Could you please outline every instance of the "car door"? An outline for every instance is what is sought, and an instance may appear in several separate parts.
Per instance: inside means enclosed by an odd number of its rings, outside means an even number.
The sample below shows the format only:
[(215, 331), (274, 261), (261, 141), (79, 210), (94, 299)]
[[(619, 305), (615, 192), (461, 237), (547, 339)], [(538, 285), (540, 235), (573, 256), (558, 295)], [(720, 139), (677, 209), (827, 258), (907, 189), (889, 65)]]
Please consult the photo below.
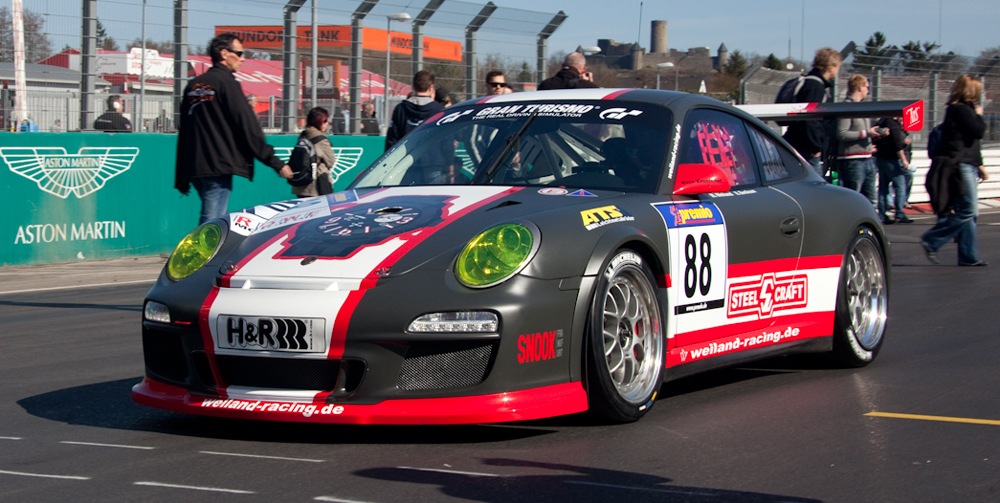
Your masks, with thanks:
[(675, 341), (672, 353), (674, 363), (684, 363), (748, 349), (757, 345), (747, 340), (756, 341), (772, 323), (775, 288), (785, 287), (775, 275), (778, 271), (795, 271), (802, 241), (802, 213), (794, 200), (762, 183), (758, 157), (743, 119), (722, 110), (696, 109), (688, 113), (681, 140), (679, 164), (710, 164), (720, 168), (729, 175), (733, 187), (729, 192), (702, 195), (658, 206), (667, 224), (671, 256), (671, 296)]

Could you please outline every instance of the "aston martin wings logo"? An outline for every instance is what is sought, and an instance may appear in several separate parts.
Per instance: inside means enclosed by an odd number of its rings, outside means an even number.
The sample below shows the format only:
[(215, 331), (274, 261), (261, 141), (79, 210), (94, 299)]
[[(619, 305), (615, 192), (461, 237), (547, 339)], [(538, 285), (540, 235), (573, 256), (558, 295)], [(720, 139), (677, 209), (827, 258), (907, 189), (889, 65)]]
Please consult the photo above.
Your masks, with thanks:
[[(363, 147), (332, 147), (336, 157), (333, 168), (331, 170), (333, 182), (337, 181), (341, 175), (353, 169), (358, 163), (364, 151)], [(279, 147), (274, 149), (276, 156), (284, 162), (288, 163), (293, 147)]]
[(129, 169), (140, 151), (135, 147), (83, 147), (75, 154), (68, 154), (64, 148), (56, 147), (0, 147), (0, 156), (13, 172), (35, 181), (41, 190), (65, 199), (72, 193), (78, 198), (82, 198), (102, 188), (107, 180)]

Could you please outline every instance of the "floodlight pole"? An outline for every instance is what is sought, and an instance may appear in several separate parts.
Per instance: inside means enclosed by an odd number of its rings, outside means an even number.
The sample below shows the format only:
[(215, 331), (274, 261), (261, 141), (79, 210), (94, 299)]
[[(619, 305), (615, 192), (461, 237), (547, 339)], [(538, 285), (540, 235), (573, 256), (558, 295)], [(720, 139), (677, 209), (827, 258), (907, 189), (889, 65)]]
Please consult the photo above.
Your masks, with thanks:
[(413, 74), (423, 69), (423, 27), (429, 19), (446, 0), (430, 0), (421, 12), (414, 19), (412, 23), (412, 42), (411, 47)]
[(561, 9), (540, 32), (537, 36), (537, 55), (536, 82), (540, 82), (546, 78), (547, 54), (547, 41), (554, 31), (560, 26), (567, 16)]
[(349, 131), (352, 135), (358, 133), (360, 129), (362, 60), (363, 54), (363, 31), (362, 22), (365, 17), (377, 3), (379, 0), (364, 0), (352, 14), (351, 23), (351, 45), (350, 78), (349, 82), (350, 90)]
[(477, 78), (476, 49), (476, 33), (498, 7), (490, 0), (465, 28), (466, 47), (465, 54), (467, 72), (466, 79), (466, 86), (467, 98), (471, 98), (477, 96), (476, 86)]

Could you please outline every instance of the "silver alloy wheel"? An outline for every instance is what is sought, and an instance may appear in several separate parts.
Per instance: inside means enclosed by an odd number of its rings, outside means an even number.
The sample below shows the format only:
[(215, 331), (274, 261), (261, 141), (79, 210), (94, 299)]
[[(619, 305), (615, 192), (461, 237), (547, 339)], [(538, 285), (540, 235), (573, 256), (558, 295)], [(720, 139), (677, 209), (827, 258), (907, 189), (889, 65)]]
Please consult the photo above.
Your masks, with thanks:
[(626, 265), (617, 271), (610, 281), (604, 302), (603, 327), (604, 355), (611, 380), (622, 399), (632, 404), (638, 405), (646, 401), (655, 387), (659, 386), (660, 372), (659, 365), (663, 356), (663, 346), (660, 335), (660, 323), (655, 294), (642, 270), (632, 265)]
[(884, 267), (877, 245), (871, 240), (863, 239), (858, 241), (847, 262), (846, 281), (847, 305), (850, 318), (849, 333), (853, 347), (855, 340), (866, 353), (877, 347), (883, 335), (887, 317), (888, 290)]

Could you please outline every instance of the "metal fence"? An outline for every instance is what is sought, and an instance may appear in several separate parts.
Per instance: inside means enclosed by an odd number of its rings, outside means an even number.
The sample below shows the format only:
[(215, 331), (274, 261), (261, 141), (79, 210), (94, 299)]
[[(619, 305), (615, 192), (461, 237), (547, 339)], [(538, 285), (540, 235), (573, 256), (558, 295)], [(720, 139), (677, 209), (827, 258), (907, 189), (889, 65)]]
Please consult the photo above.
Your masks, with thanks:
[[(111, 94), (123, 95), (126, 115), (136, 131), (173, 131), (179, 88), (193, 67), (193, 56), (205, 56), (208, 43), (223, 26), (241, 26), (256, 33), (274, 28), (278, 38), (270, 44), (246, 43), (248, 57), (280, 63), (282, 81), (303, 83), (257, 96), (263, 110), (259, 114), (263, 126), (272, 131), (294, 131), (300, 126), (305, 113), (313, 105), (327, 106), (337, 117), (350, 117), (348, 131), (358, 132), (363, 101), (376, 104), (376, 119), (384, 125), (384, 115), (406, 96), (377, 95), (383, 75), (408, 87), (416, 70), (425, 68), (437, 76), (436, 87), (446, 89), (456, 102), (485, 93), (484, 78), (487, 71), (498, 69), (506, 72), (508, 82), (538, 83), (547, 49), (544, 42), (566, 15), (506, 8), (493, 2), (477, 3), (455, 0), (320, 2), (313, 0), (235, 0), (227, 2), (196, 0), (56, 0), (25, 6), (38, 23), (27, 25), (28, 37), (45, 36), (52, 53), (62, 52), (59, 47), (84, 54), (46, 62), (76, 69), (82, 84), (78, 91), (54, 95), (29, 83), (28, 111), (42, 130), (51, 129), (58, 118), (64, 130), (91, 130), (94, 119), (105, 109), (104, 100)], [(178, 57), (181, 79), (147, 77), (147, 83), (139, 86), (137, 75), (109, 75), (102, 73), (113, 53), (120, 54), (144, 45), (148, 49)], [(314, 96), (311, 64), (316, 60), (319, 81), (325, 64), (335, 69), (333, 86), (317, 85)], [(425, 50), (429, 40), (439, 40), (458, 46), (458, 54), (447, 57)], [(323, 39), (324, 27), (341, 27), (341, 38), (355, 41), (339, 45)], [(321, 38), (315, 59), (310, 46), (312, 25), (316, 25)], [(368, 92), (362, 93), (360, 75), (375, 75), (368, 84)], [(28, 49), (30, 67), (45, 53)], [(395, 14), (407, 13), (409, 21), (391, 21)], [(87, 56), (90, 43), (95, 47), (92, 61)], [(142, 64), (128, 59), (128, 65), (142, 69)], [(147, 76), (152, 61), (146, 60)], [(75, 95), (75, 105), (66, 99)]]
[[(1000, 56), (992, 58), (981, 57), (977, 58), (952, 54), (926, 57), (929, 59), (917, 61), (916, 56), (905, 51), (895, 50), (879, 57), (848, 53), (834, 86), (834, 101), (843, 101), (847, 91), (847, 82), (853, 74), (861, 74), (869, 78), (871, 85), (869, 99), (876, 101), (905, 100), (923, 100), (925, 107), (924, 130), (911, 135), (916, 143), (925, 142), (927, 133), (943, 120), (948, 98), (955, 79), (962, 74), (972, 74), (983, 80), (984, 88), (980, 102), (984, 105), (984, 116), (988, 128), (984, 141), (993, 142), (1000, 141), (1000, 103), (997, 99), (1000, 87)], [(742, 102), (748, 104), (773, 103), (780, 88), (784, 82), (799, 75), (799, 71), (782, 71), (759, 67), (748, 72), (741, 84)]]

